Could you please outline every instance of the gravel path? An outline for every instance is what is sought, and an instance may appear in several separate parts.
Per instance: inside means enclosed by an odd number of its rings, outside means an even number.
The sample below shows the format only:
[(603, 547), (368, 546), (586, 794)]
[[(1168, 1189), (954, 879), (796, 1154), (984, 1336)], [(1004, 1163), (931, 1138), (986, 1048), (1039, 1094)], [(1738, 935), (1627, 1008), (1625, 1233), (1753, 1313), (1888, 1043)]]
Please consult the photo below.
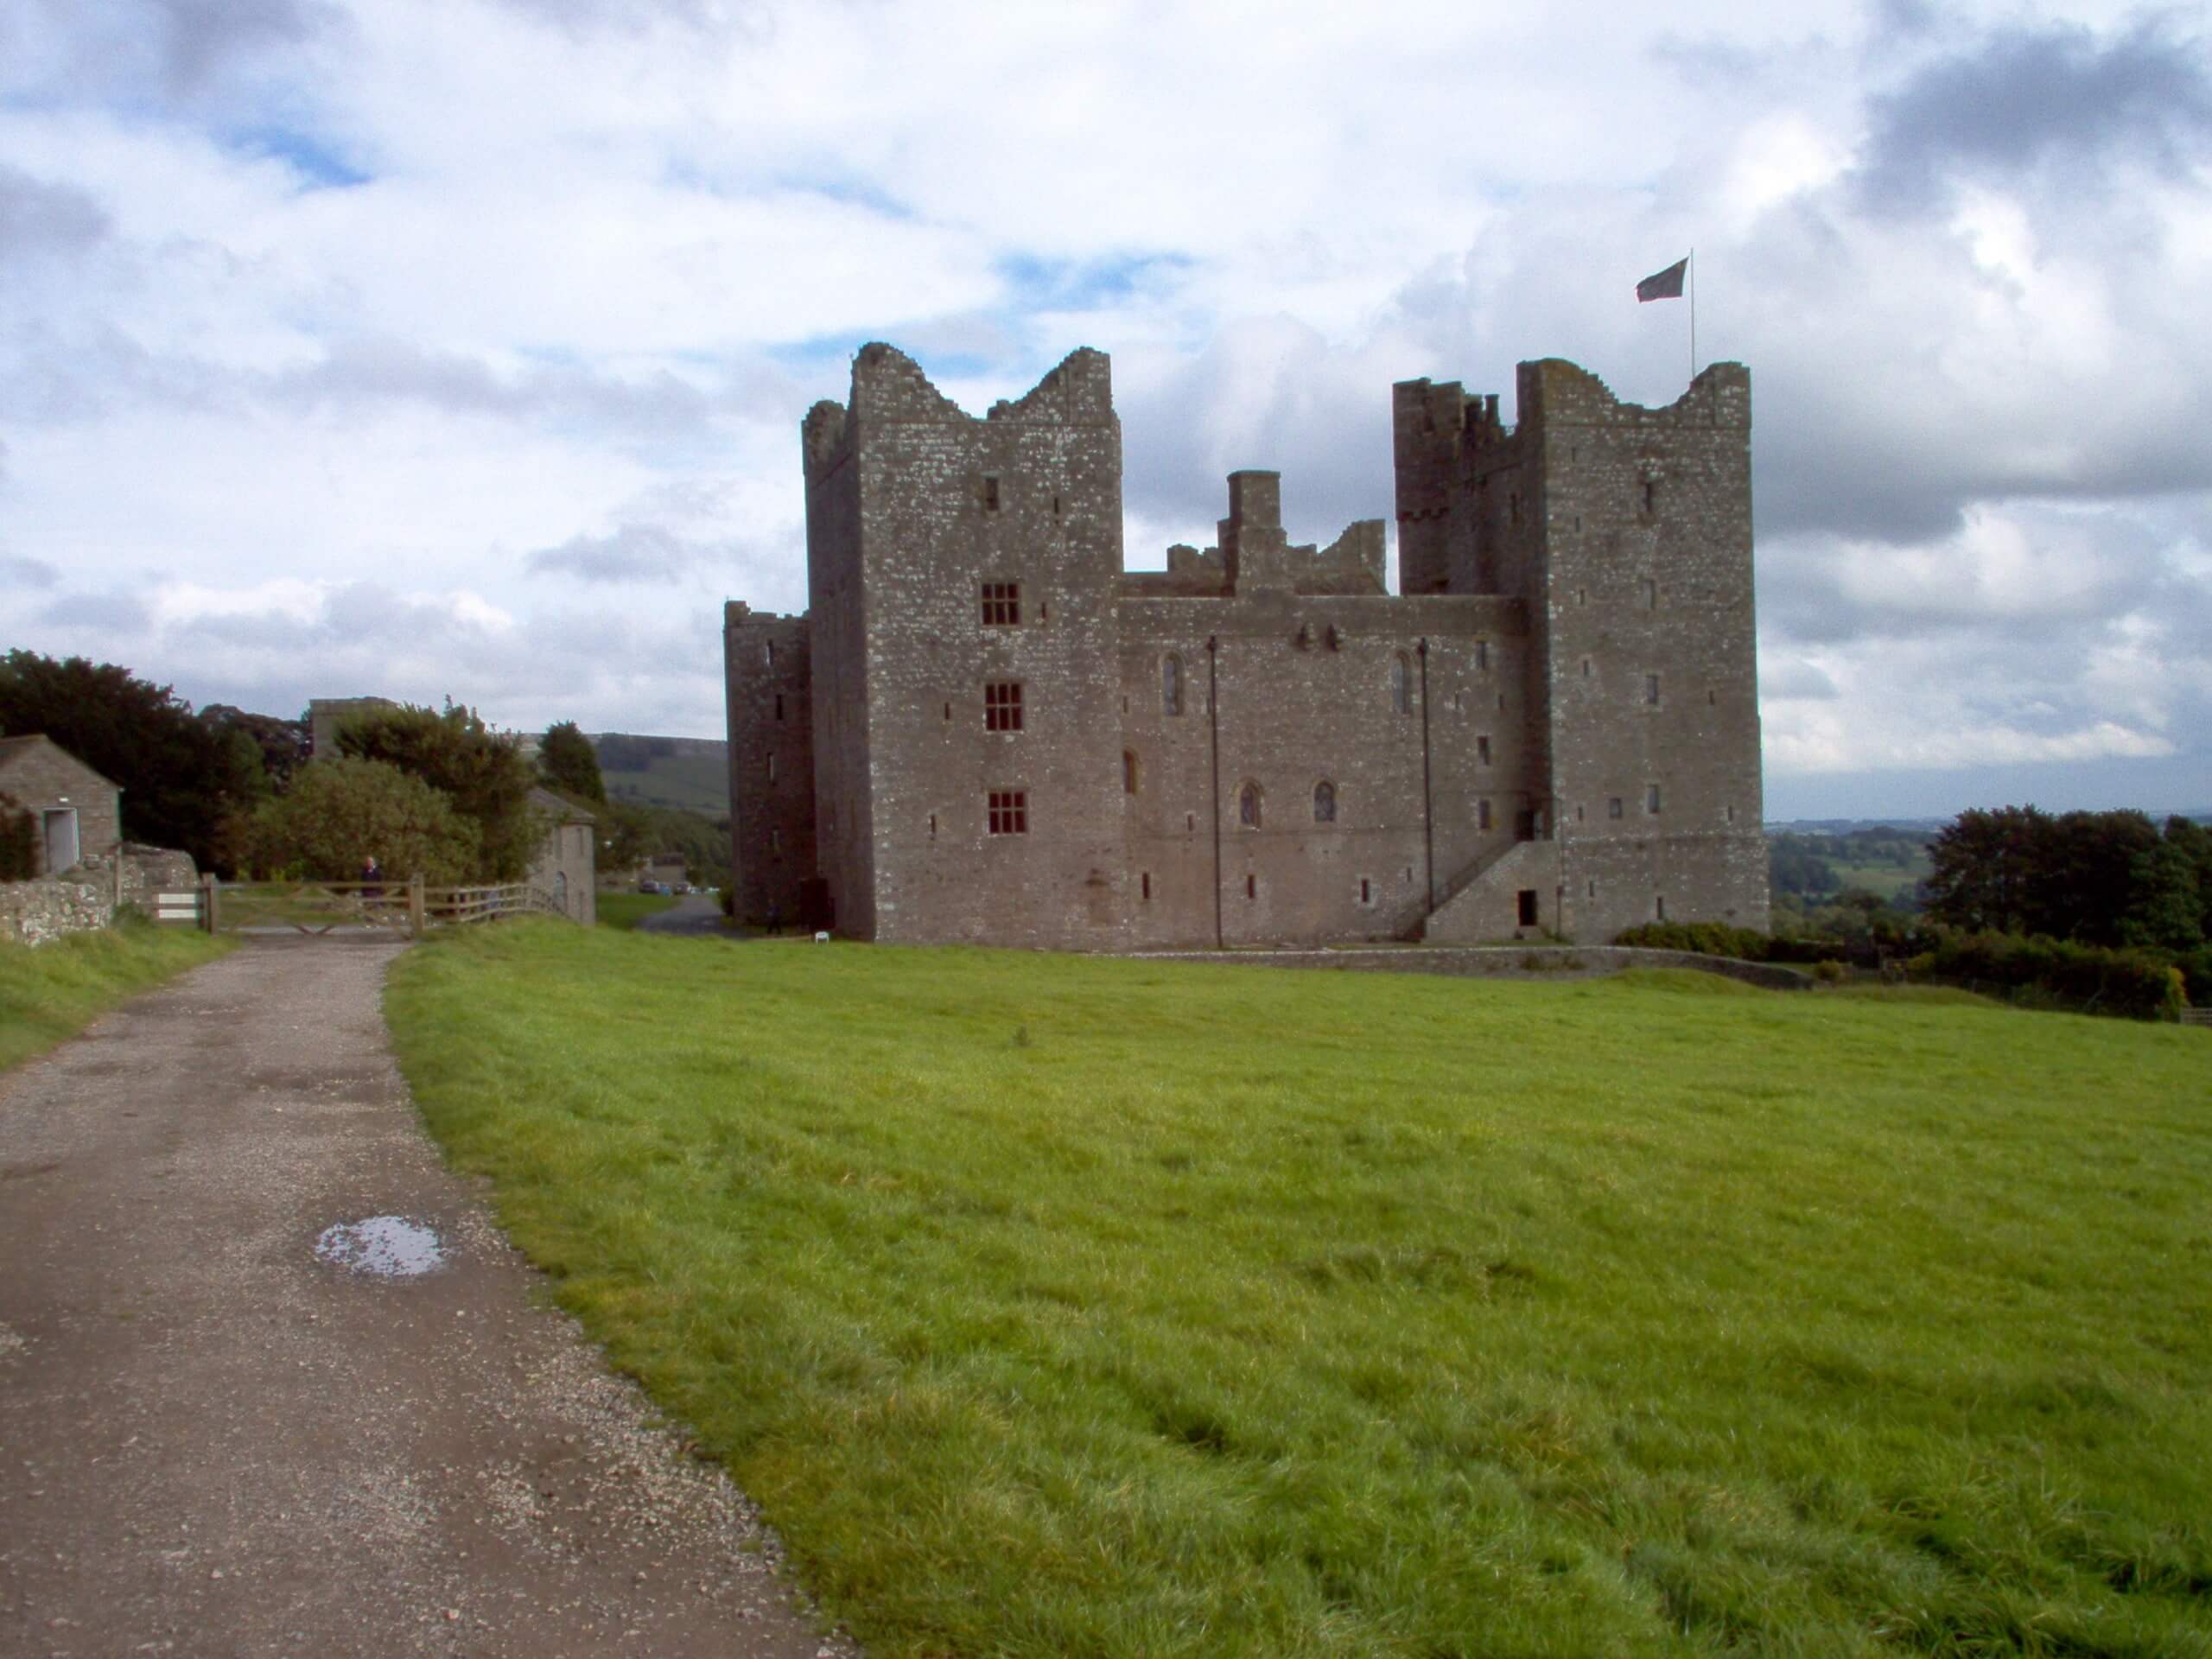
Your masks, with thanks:
[[(475, 1187), (448, 1172), (422, 1131), (386, 1043), (378, 997), (392, 942), (258, 941), (107, 1017), (65, 1047), (0, 1079), (0, 1654), (15, 1655), (707, 1655), (806, 1659), (857, 1651), (819, 1630), (775, 1576), (775, 1546), (738, 1491), (658, 1427), (637, 1389), (612, 1374), (492, 1224)], [(326, 1230), (387, 1215), (434, 1231), (442, 1261), (416, 1277), (361, 1271), (366, 1239)]]

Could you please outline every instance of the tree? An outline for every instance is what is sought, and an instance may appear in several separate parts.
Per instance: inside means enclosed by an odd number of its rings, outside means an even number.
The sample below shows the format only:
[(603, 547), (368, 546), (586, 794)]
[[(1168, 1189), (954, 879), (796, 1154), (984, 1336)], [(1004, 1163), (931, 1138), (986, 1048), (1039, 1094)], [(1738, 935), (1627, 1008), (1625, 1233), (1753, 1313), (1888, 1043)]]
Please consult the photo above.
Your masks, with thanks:
[(232, 705), (209, 704), (200, 709), (198, 718), (236, 743), (241, 735), (253, 745), (262, 771), (274, 790), (281, 791), (288, 785), (293, 772), (308, 760), (308, 723), (305, 716), (294, 720), (252, 713)]
[(10, 795), (0, 791), (0, 881), (26, 880), (37, 875), (39, 858), (39, 827), (36, 818)]
[(221, 838), (225, 821), (267, 796), (270, 787), (262, 769), (226, 733), (195, 717), (188, 702), (118, 666), (73, 657), (60, 662), (20, 648), (0, 660), (0, 734), (25, 735), (41, 733), (122, 787), (122, 831), (128, 839), (188, 851), (201, 865), (228, 868)]
[(494, 732), (472, 710), (448, 702), (442, 713), (413, 705), (366, 711), (349, 718), (339, 729), (337, 745), (340, 755), (385, 762), (445, 793), (457, 813), (474, 823), (480, 837), (477, 868), (469, 874), (493, 881), (517, 881), (526, 873), (543, 830), (528, 800), (535, 779), (512, 734)]
[(387, 762), (342, 756), (303, 767), (284, 795), (259, 806), (245, 826), (242, 838), (248, 860), (259, 869), (317, 880), (346, 880), (358, 877), (365, 857), (373, 855), (388, 874), (400, 880), (419, 874), (429, 882), (446, 884), (470, 880), (482, 859), (478, 827), (457, 811), (448, 795)]
[(2212, 944), (2212, 828), (2178, 815), (2169, 817), (2164, 828), (2164, 840), (2187, 859), (2192, 868), (2199, 900), (2198, 925), (2201, 938)]
[(1970, 931), (2024, 931), (2038, 903), (2050, 849), (2050, 817), (2032, 806), (1966, 810), (1940, 832), (1929, 847), (1932, 871), (1923, 884), (1928, 914), (1934, 920)]
[(597, 755), (591, 743), (572, 721), (556, 723), (547, 730), (538, 753), (538, 766), (550, 786), (570, 797), (594, 803), (605, 804), (607, 797)]

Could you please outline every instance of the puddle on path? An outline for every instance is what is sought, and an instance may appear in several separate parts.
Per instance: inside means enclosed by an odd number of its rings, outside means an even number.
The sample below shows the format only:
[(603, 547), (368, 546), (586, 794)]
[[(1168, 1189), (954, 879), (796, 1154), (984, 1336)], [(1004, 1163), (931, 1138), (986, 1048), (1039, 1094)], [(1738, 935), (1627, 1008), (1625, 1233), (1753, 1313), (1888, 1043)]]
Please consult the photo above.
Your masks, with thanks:
[(391, 1278), (417, 1276), (443, 1266), (446, 1255), (435, 1232), (429, 1227), (397, 1216), (378, 1216), (355, 1223), (332, 1224), (319, 1236), (314, 1252), (320, 1261), (353, 1271)]

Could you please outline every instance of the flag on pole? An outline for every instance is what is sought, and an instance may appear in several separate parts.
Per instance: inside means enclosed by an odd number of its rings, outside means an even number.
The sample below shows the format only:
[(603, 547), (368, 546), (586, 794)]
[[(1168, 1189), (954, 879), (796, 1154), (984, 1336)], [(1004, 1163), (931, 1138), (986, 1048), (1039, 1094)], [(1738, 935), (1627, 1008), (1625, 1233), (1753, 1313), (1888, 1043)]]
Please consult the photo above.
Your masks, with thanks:
[(1687, 257), (1638, 282), (1635, 293), (1639, 302), (1683, 296)]

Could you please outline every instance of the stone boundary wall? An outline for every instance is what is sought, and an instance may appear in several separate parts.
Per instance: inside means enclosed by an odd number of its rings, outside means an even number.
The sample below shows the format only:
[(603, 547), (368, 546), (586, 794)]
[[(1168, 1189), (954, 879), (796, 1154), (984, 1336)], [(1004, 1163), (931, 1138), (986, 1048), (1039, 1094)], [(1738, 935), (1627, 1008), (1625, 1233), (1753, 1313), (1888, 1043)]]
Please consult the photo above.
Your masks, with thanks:
[[(64, 875), (0, 884), (0, 938), (35, 946), (73, 933), (94, 931), (111, 925), (115, 917), (118, 886), (112, 853), (90, 855)], [(156, 893), (196, 887), (199, 879), (194, 859), (185, 852), (127, 844), (121, 849), (121, 901), (152, 914)]]
[(1128, 953), (1144, 960), (1235, 963), (1480, 977), (1580, 978), (1605, 976), (1633, 968), (1682, 968), (1726, 976), (1764, 989), (1807, 990), (1814, 983), (1809, 975), (1795, 968), (1681, 951), (1628, 947), (1516, 944), (1494, 946), (1381, 947), (1331, 950), (1159, 951)]
[(35, 946), (77, 932), (97, 931), (108, 925), (112, 918), (112, 877), (104, 873), (88, 880), (52, 876), (0, 884), (0, 938)]

